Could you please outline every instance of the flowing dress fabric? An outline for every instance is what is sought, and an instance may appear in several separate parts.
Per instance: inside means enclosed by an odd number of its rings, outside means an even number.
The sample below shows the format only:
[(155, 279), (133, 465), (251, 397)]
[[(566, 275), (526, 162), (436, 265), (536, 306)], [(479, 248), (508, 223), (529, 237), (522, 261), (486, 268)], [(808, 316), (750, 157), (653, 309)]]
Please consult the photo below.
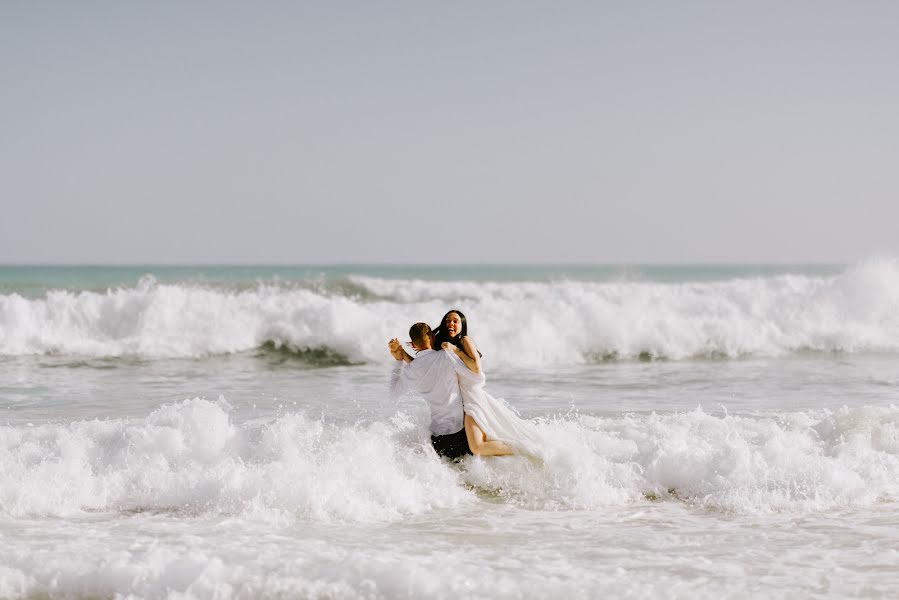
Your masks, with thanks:
[(545, 444), (533, 423), (520, 417), (504, 400), (493, 397), (484, 388), (485, 378), (482, 373), (479, 379), (460, 379), (464, 412), (472, 417), (490, 440), (498, 440), (504, 442), (517, 453), (541, 460), (545, 458), (544, 448)]

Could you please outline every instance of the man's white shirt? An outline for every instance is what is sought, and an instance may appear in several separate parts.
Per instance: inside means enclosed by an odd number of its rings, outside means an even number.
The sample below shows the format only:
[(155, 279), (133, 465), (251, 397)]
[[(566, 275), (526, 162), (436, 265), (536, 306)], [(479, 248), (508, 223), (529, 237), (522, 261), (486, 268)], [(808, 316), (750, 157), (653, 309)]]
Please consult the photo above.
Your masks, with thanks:
[(455, 353), (441, 350), (426, 349), (418, 352), (412, 362), (396, 361), (391, 376), (390, 388), (392, 397), (397, 398), (407, 393), (416, 393), (424, 397), (430, 407), (431, 419), (430, 430), (433, 435), (446, 435), (455, 433), (463, 429), (463, 406), (458, 377), (479, 381), (482, 377), (470, 371)]

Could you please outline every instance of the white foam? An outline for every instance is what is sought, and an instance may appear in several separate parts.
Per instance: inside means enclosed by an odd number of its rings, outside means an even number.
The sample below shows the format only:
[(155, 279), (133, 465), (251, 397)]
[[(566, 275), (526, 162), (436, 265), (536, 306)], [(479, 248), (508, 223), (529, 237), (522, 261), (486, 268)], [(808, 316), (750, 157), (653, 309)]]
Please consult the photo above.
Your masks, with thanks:
[(866, 506), (899, 498), (899, 407), (871, 407), (758, 416), (711, 415), (699, 409), (687, 413), (633, 415), (611, 418), (572, 416), (548, 420), (539, 424), (549, 442), (545, 465), (521, 457), (467, 458), (458, 470), (439, 460), (428, 447), (426, 425), (400, 413), (389, 421), (347, 426), (311, 420), (301, 414), (286, 414), (272, 421), (233, 424), (228, 403), (194, 399), (162, 407), (140, 420), (87, 421), (31, 427), (4, 427), (0, 436), (0, 512), (13, 516), (67, 516), (89, 511), (185, 511), (190, 514), (232, 514), (261, 520), (383, 521), (477, 501), (467, 486), (498, 495), (511, 504), (548, 510), (586, 509), (666, 498), (738, 513), (823, 510), (838, 507)]
[(561, 593), (566, 597), (587, 598), (599, 591), (617, 597), (625, 589), (638, 589), (643, 597), (652, 590), (653, 582), (636, 582), (621, 569), (611, 577), (597, 572), (595, 565), (572, 565), (561, 559), (543, 561), (528, 556), (529, 568), (522, 569), (522, 556), (528, 549), (516, 549), (516, 557), (485, 557), (468, 545), (469, 539), (456, 539), (456, 547), (440, 547), (439, 552), (429, 551), (428, 545), (419, 541), (409, 553), (410, 541), (396, 540), (400, 548), (360, 546), (349, 551), (321, 541), (306, 541), (299, 550), (283, 539), (280, 552), (272, 552), (260, 543), (251, 550), (236, 547), (227, 540), (217, 540), (217, 546), (196, 539), (197, 549), (153, 545), (145, 542), (120, 546), (67, 560), (57, 556), (42, 561), (31, 557), (16, 557), (14, 567), (0, 567), (0, 593), (5, 598), (45, 596), (57, 597), (198, 598), (254, 598), (258, 597), (293, 598), (445, 598), (450, 595), (466, 598), (482, 594), (494, 598), (553, 597)]
[(14, 516), (35, 515), (65, 516), (92, 510), (134, 511), (163, 510), (253, 515), (259, 518), (381, 520), (429, 511), (436, 506), (452, 506), (472, 500), (470, 492), (458, 484), (458, 473), (444, 468), (433, 452), (425, 452), (426, 425), (412, 424), (398, 416), (393, 422), (341, 428), (291, 413), (270, 423), (248, 423), (238, 427), (231, 422), (227, 403), (195, 399), (161, 407), (143, 420), (80, 421), (69, 424), (1, 428), (0, 463), (5, 476), (0, 484), (0, 510)]
[[(467, 458), (458, 466), (439, 460), (427, 447), (425, 424), (399, 412), (387, 420), (349, 425), (288, 414), (266, 420), (238, 422), (228, 402), (193, 399), (160, 407), (143, 418), (0, 427), (0, 598), (43, 597), (204, 598), (282, 597), (340, 598), (473, 596), (654, 596), (662, 589), (700, 598), (786, 593), (801, 597), (822, 587), (835, 597), (888, 593), (894, 587), (891, 512), (899, 498), (899, 406), (777, 413), (730, 415), (702, 411), (605, 417), (572, 414), (538, 423), (548, 442), (548, 458), (542, 465), (522, 457)], [(856, 526), (865, 533), (865, 545), (845, 532)], [(782, 525), (757, 536), (759, 522)], [(791, 522), (815, 523), (793, 529)]]
[(548, 283), (435, 282), (354, 277), (354, 289), (365, 289), (363, 297), (286, 285), (261, 285), (253, 289), (239, 291), (190, 285), (160, 285), (148, 278), (133, 288), (119, 288), (105, 293), (52, 291), (40, 299), (26, 299), (15, 294), (0, 296), (0, 355), (55, 353), (93, 356), (193, 357), (249, 351), (269, 342), (300, 350), (327, 348), (354, 361), (387, 362), (386, 340), (395, 336), (404, 337), (410, 323), (421, 320), (433, 323), (450, 307), (462, 308), (470, 319), (471, 334), (494, 365), (572, 364), (607, 357), (632, 358), (645, 354), (674, 359), (702, 356), (779, 355), (798, 351), (899, 352), (899, 260), (868, 260), (835, 277), (782, 276), (702, 283), (600, 282), (565, 281)]

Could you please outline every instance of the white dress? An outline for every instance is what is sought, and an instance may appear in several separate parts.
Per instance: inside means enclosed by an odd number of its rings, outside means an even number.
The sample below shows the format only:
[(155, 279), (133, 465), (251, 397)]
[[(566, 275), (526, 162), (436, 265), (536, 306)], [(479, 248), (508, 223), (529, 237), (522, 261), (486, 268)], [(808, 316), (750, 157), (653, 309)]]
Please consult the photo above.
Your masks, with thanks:
[(487, 436), (488, 440), (498, 440), (504, 442), (514, 450), (516, 454), (521, 454), (542, 460), (545, 456), (544, 448), (545, 443), (533, 423), (520, 417), (515, 410), (503, 400), (494, 397), (484, 390), (485, 378), (483, 373), (476, 379), (460, 378), (464, 412), (472, 417)]

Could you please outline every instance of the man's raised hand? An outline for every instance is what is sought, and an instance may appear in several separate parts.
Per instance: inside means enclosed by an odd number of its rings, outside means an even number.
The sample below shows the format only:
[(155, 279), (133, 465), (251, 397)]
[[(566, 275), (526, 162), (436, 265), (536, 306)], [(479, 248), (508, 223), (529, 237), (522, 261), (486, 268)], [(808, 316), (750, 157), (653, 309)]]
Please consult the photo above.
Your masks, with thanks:
[(403, 360), (403, 350), (402, 346), (397, 338), (392, 338), (388, 343), (389, 349), (392, 356), (397, 360)]

